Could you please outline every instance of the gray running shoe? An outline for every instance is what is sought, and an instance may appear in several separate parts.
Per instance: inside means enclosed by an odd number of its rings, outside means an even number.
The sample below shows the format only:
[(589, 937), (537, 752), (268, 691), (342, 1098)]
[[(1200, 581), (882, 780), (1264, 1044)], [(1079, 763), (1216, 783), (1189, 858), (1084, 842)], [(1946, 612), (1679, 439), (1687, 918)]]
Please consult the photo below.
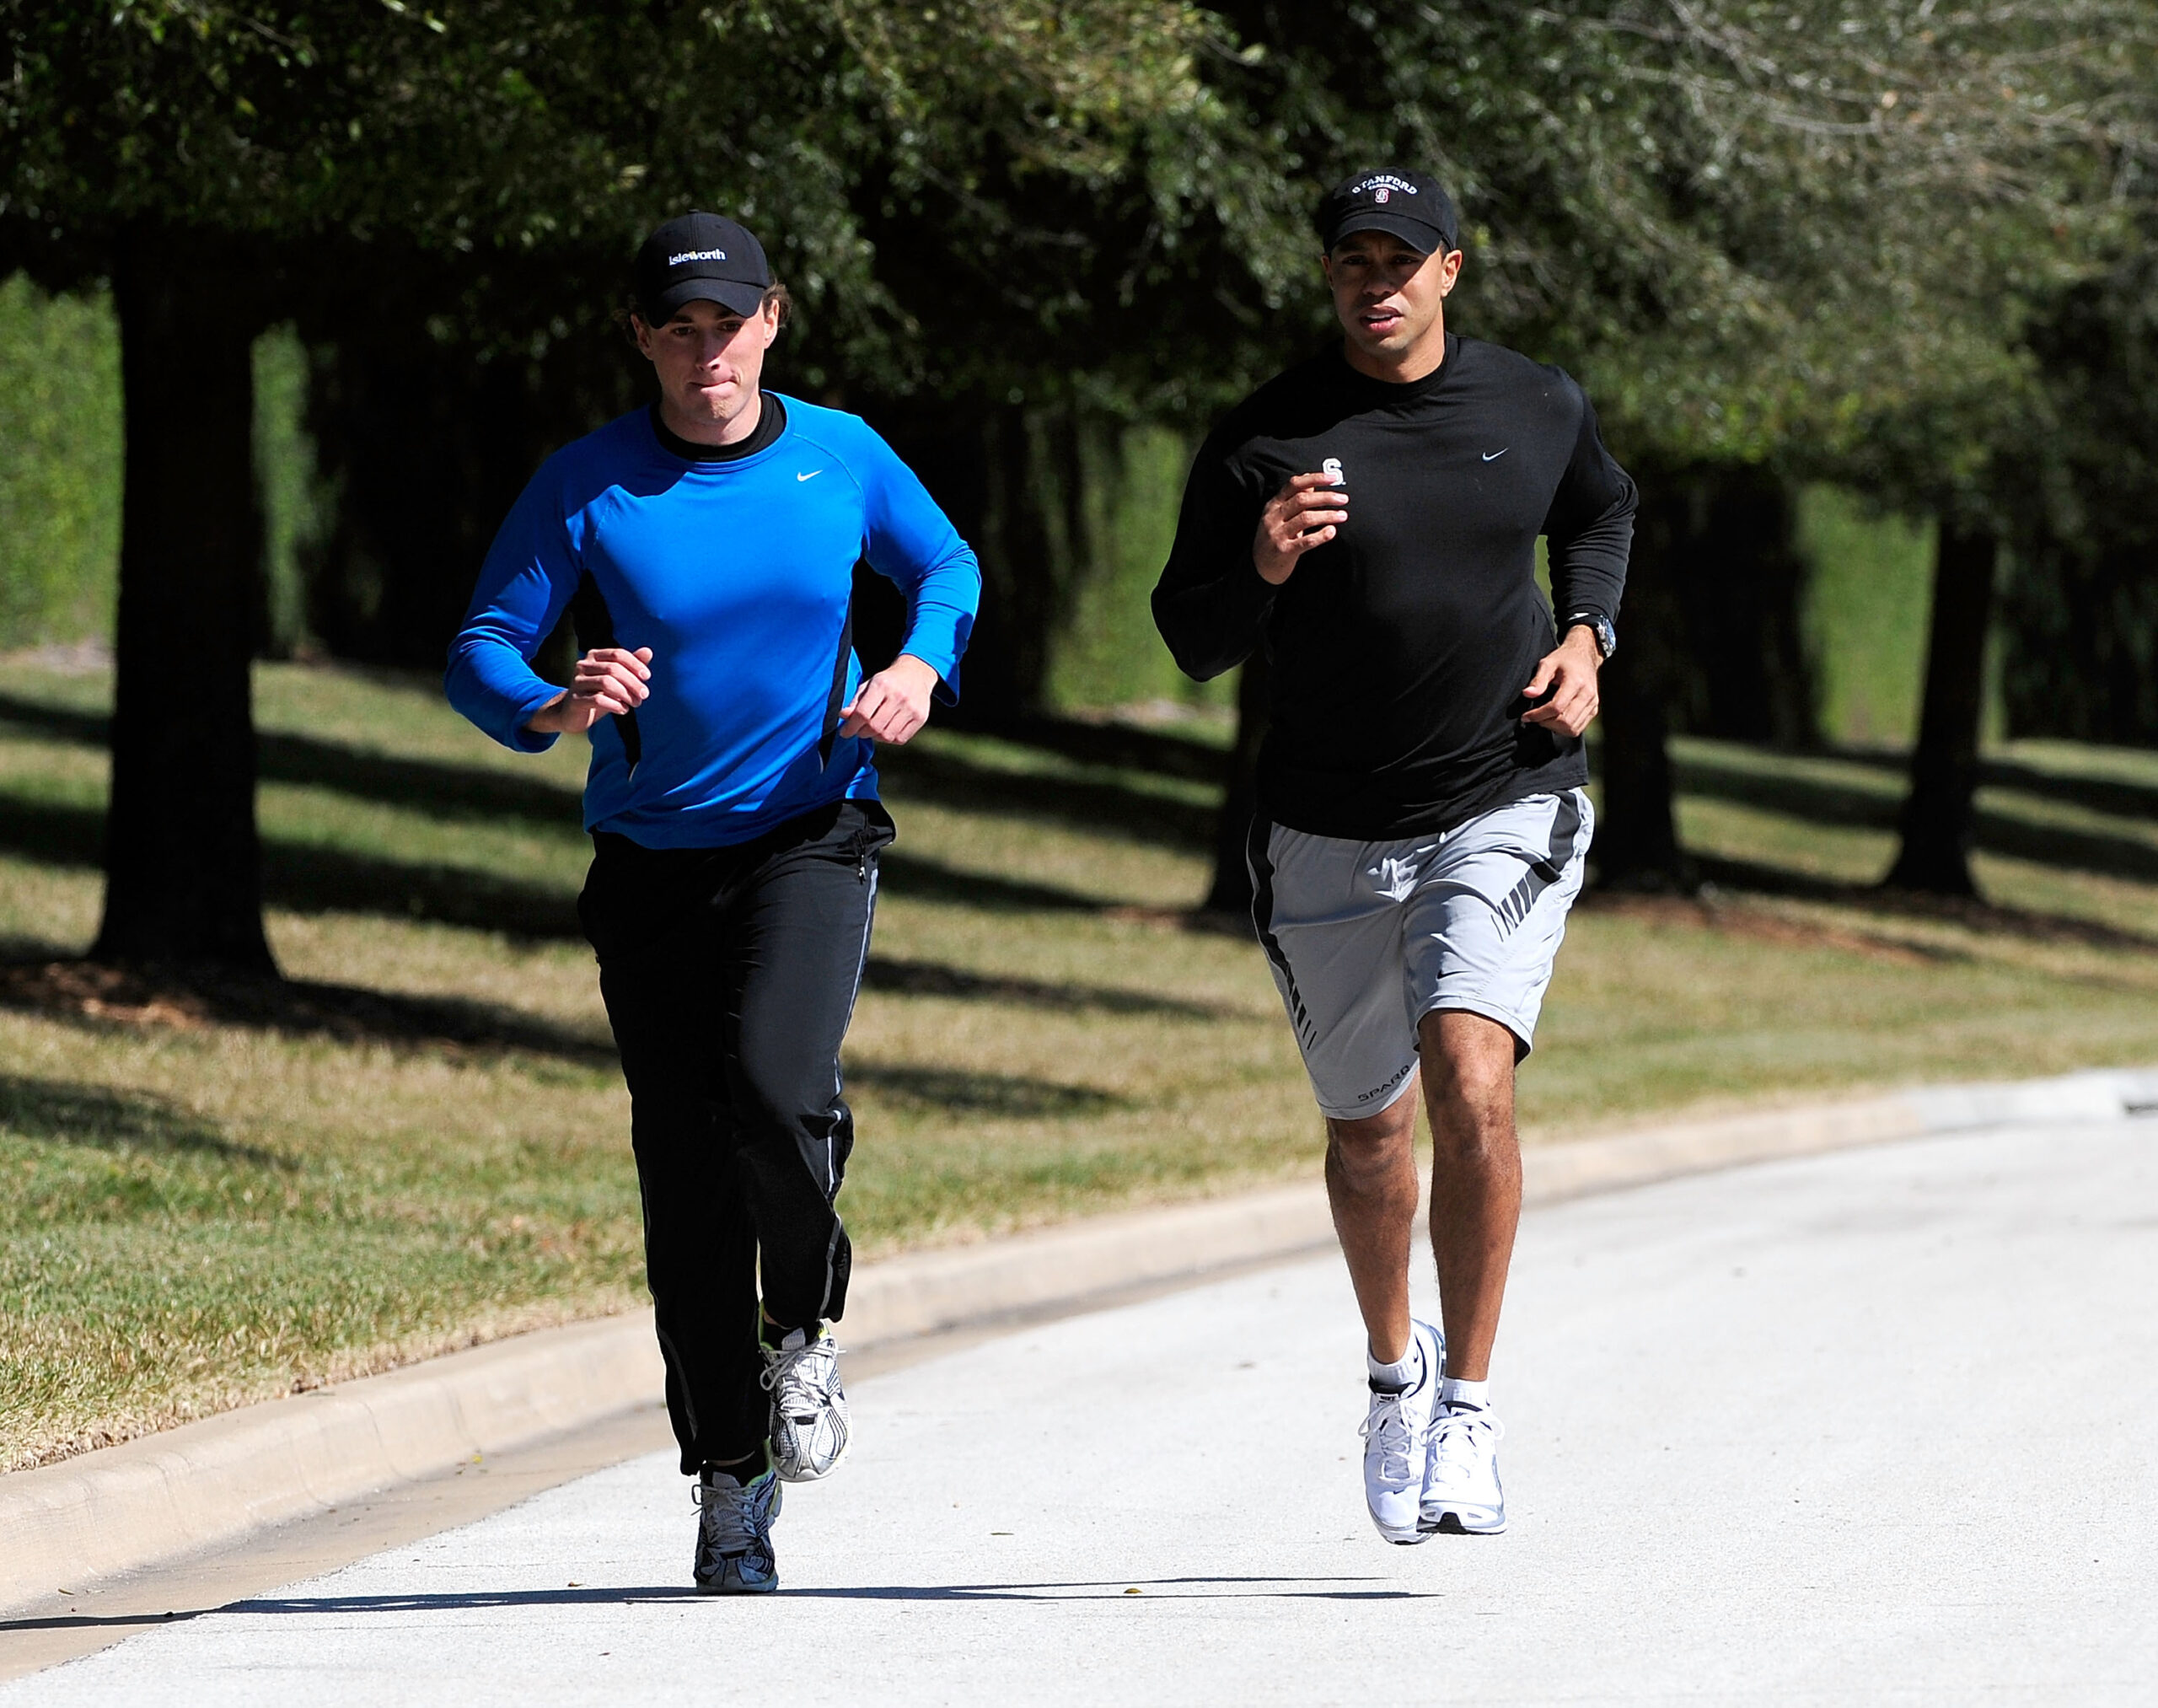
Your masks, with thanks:
[(718, 1594), (770, 1593), (779, 1586), (771, 1532), (782, 1501), (779, 1480), (770, 1466), (744, 1485), (731, 1474), (706, 1468), (693, 1487), (692, 1496), (701, 1512), (693, 1570), (695, 1585), (700, 1592)]
[(849, 1411), (837, 1369), (840, 1350), (829, 1333), (820, 1329), (813, 1339), (799, 1329), (790, 1331), (780, 1347), (762, 1349), (766, 1367), (760, 1381), (772, 1397), (771, 1440), (774, 1464), (779, 1478), (788, 1482), (813, 1481), (830, 1473), (845, 1451), (849, 1442)]

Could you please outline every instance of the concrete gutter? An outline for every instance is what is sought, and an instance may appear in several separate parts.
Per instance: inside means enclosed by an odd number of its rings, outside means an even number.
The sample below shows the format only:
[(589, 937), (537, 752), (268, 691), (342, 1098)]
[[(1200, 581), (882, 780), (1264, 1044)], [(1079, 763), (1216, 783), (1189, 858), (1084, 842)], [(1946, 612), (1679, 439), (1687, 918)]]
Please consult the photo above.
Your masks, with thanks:
[[(592, 1425), (656, 1399), (663, 1381), (647, 1311), (523, 1335), (362, 1380), (256, 1405), (56, 1464), (0, 1477), (0, 1612), (102, 1577), (164, 1566), (395, 1485)], [(844, 1340), (856, 1349), (1200, 1277), (1231, 1267), (1328, 1250), (1334, 1238), (1323, 1187), (1315, 1183), (1084, 1221), (978, 1244), (909, 1254), (862, 1266), (854, 1277)], [(2158, 1110), (2158, 1070), (2085, 1072), (2043, 1081), (1918, 1090), (1844, 1104), (1669, 1125), (1527, 1150), (1526, 1196), (1534, 1205), (1726, 1167), (2027, 1120), (2110, 1120)]]

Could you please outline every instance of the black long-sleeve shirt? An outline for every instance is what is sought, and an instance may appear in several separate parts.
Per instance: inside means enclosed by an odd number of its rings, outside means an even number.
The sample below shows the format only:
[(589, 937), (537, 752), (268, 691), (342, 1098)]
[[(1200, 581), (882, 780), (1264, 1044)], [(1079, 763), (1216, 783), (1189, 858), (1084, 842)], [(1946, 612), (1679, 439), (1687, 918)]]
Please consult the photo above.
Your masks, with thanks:
[[(1587, 781), (1581, 740), (1519, 721), (1536, 662), (1555, 644), (1554, 618), (1534, 580), (1534, 540), (1547, 534), (1553, 596), (1559, 613), (1618, 615), (1637, 500), (1633, 483), (1602, 447), (1592, 406), (1570, 376), (1495, 345), (1449, 335), (1443, 364), (1423, 380), (1397, 384), (1361, 375), (1334, 349), (1277, 376), (1228, 415), (1201, 447), (1188, 482), (1174, 544), (1152, 600), (1157, 623), (1181, 669), (1202, 681), (1239, 664), (1263, 642), (1272, 661), (1270, 725), (1259, 759), (1259, 810), (1292, 829), (1358, 841), (1440, 831), (1508, 802)], [(1256, 572), (1252, 551), (1260, 511), (1292, 475), (1329, 470), (1331, 459), (1349, 495), (1348, 519), (1334, 540), (1305, 554), (1286, 583), (1270, 586)]]

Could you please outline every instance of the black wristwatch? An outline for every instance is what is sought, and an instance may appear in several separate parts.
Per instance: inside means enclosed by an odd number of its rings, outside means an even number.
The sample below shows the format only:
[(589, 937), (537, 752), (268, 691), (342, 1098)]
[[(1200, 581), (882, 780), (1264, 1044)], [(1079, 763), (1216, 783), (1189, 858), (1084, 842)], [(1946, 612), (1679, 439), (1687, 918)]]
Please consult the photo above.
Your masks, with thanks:
[(1615, 628), (1610, 619), (1599, 611), (1576, 612), (1566, 618), (1563, 629), (1566, 631), (1577, 626), (1589, 626), (1602, 659), (1608, 661), (1615, 653), (1618, 642)]

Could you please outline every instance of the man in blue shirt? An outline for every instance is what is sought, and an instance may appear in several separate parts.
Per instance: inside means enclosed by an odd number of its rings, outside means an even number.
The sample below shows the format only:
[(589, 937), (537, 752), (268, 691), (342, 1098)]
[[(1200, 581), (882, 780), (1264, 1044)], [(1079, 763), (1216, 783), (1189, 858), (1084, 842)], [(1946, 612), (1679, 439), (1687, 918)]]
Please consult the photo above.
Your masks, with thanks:
[[(834, 1204), (855, 1135), (837, 1061), (867, 951), (880, 852), (894, 830), (878, 799), (872, 744), (910, 739), (938, 697), (951, 701), (980, 591), (974, 555), (892, 449), (860, 419), (761, 389), (763, 360), (785, 321), (786, 299), (754, 236), (732, 220), (696, 212), (661, 226), (637, 255), (631, 329), (658, 382), (659, 398), (551, 457), (519, 497), (490, 551), (445, 678), (451, 703), (505, 745), (536, 753), (567, 732), (592, 739), (583, 814), (596, 854), (579, 905), (630, 1090), (652, 1288), (672, 1421), (701, 1512), (694, 1571), (699, 1587), (727, 1593), (776, 1587), (771, 1531), (782, 1482), (821, 1478), (845, 1451), (849, 1422), (828, 1323), (843, 1315), (851, 1249)], [(866, 679), (852, 647), (851, 574), (863, 559), (906, 593), (910, 615), (899, 657)], [(538, 678), (529, 662), (566, 608), (585, 647), (566, 691)]]

